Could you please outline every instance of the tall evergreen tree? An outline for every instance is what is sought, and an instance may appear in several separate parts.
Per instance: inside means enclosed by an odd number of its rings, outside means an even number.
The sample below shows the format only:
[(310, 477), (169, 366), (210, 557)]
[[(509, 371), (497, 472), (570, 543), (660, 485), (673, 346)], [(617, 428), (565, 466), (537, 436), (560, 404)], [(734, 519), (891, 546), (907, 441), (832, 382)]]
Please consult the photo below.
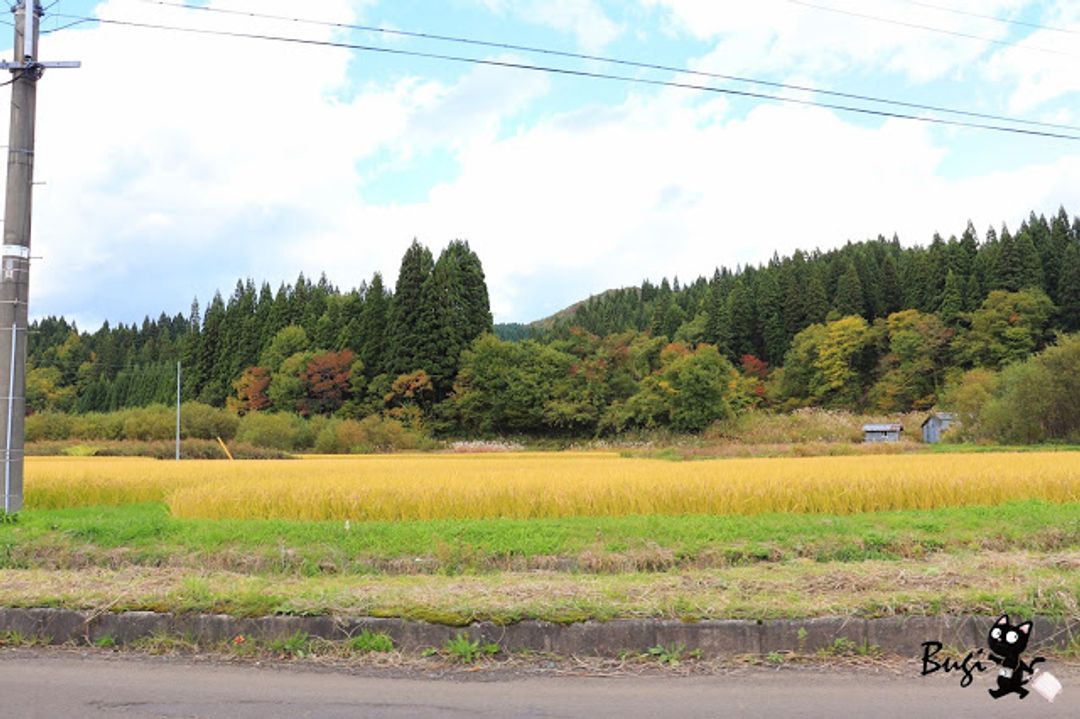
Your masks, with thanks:
[(902, 292), (900, 286), (896, 263), (891, 254), (886, 254), (882, 263), (882, 311), (886, 316), (900, 310), (902, 303)]
[[(193, 400), (197, 395), (198, 390), (205, 382), (201, 360), (202, 352), (201, 313), (197, 298), (192, 301), (188, 322), (189, 332), (181, 339), (181, 352), (180, 359), (182, 366), (182, 399), (187, 400)], [(104, 403), (103, 395), (106, 391), (103, 386), (99, 386), (94, 389), (96, 395), (94, 403), (100, 405)]]
[(1064, 251), (1060, 270), (1058, 287), (1056, 293), (1059, 299), (1058, 308), (1058, 313), (1062, 327), (1069, 332), (1080, 331), (1080, 245), (1075, 242), (1070, 242)]
[(389, 334), (389, 366), (391, 374), (400, 375), (418, 368), (418, 351), (424, 338), (420, 327), (421, 317), (422, 288), (433, 272), (434, 260), (429, 249), (421, 245), (414, 239), (402, 259), (391, 307)]
[(375, 273), (365, 296), (360, 324), (362, 331), (362, 340), (359, 347), (359, 358), (362, 362), (367, 376), (373, 377), (387, 370), (387, 334), (390, 311), (390, 299), (384, 288), (381, 273)]
[(944, 324), (953, 327), (957, 325), (964, 306), (964, 291), (963, 282), (955, 272), (951, 269), (947, 272), (941, 305), (938, 311), (939, 317)]
[(763, 273), (758, 286), (757, 320), (759, 324), (758, 331), (762, 345), (762, 358), (772, 365), (780, 364), (788, 347), (788, 341), (782, 315), (782, 303), (780, 283), (779, 261), (777, 260)]
[(704, 341), (718, 347), (723, 351), (723, 343), (727, 335), (726, 318), (726, 298), (723, 292), (720, 270), (716, 269), (710, 283), (706, 309), (706, 325)]
[(851, 315), (862, 315), (864, 308), (864, 302), (862, 285), (853, 262), (848, 261), (838, 280), (833, 307), (841, 317)]
[(829, 308), (828, 297), (820, 271), (809, 268), (804, 300), (805, 315), (804, 320), (806, 325), (823, 322), (828, 314)]
[(738, 362), (743, 355), (754, 354), (756, 350), (754, 345), (755, 323), (752, 300), (744, 279), (740, 277), (733, 285), (727, 297), (726, 310), (728, 322), (728, 332), (726, 344), (731, 360)]
[(1041, 260), (1030, 232), (1025, 232), (1018, 235), (1014, 241), (1020, 269), (1020, 289), (1031, 288), (1041, 289), (1044, 285), (1044, 277)]
[(473, 340), (491, 329), (490, 311), (487, 305), (486, 289), (481, 295), (477, 292), (476, 279), (483, 276), (479, 261), (464, 242), (454, 241), (441, 253), (430, 275), (421, 287), (419, 329), (420, 341), (417, 354), (417, 369), (424, 369), (430, 377), (437, 397), (442, 398), (448, 394), (459, 367), (461, 354)]
[(226, 308), (220, 293), (216, 293), (206, 311), (204, 322), (200, 352), (196, 373), (203, 382), (197, 387), (199, 401), (218, 406), (224, 403), (228, 386), (227, 381), (218, 369), (223, 363), (222, 351), (225, 328)]

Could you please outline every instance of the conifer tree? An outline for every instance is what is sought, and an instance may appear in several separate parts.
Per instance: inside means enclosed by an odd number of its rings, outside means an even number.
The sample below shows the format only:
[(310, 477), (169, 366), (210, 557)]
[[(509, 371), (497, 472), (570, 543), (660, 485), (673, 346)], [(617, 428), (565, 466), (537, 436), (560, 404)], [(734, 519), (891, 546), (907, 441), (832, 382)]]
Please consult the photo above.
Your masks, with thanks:
[(829, 304), (824, 282), (819, 271), (814, 271), (811, 267), (805, 290), (804, 302), (805, 314), (804, 321), (806, 325), (824, 322), (829, 310)]
[(481, 294), (477, 287), (477, 279), (482, 283), (483, 275), (479, 261), (464, 242), (454, 241), (440, 255), (430, 275), (421, 288), (418, 329), (420, 338), (415, 369), (424, 369), (431, 379), (437, 397), (442, 398), (448, 394), (459, 366), (461, 354), (475, 338), (491, 329), (490, 310), (487, 305), (486, 288)]
[(864, 303), (862, 285), (854, 265), (849, 259), (838, 280), (835, 298), (833, 307), (841, 317), (851, 315), (863, 315)]
[[(226, 313), (224, 302), (219, 292), (215, 294), (205, 314), (200, 352), (197, 368), (197, 374), (203, 382), (197, 388), (199, 401), (218, 406), (224, 402), (229, 384), (221, 379), (222, 373), (218, 370), (224, 358), (221, 356), (225, 329), (224, 325)], [(110, 400), (119, 396), (115, 393)]]
[(390, 374), (399, 375), (419, 368), (418, 363), (418, 352), (423, 338), (420, 330), (422, 288), (431, 275), (434, 267), (434, 262), (431, 252), (414, 239), (402, 259), (391, 307), (388, 345)]
[(806, 284), (804, 280), (805, 268), (802, 253), (797, 250), (791, 260), (783, 264), (783, 290), (784, 294), (783, 315), (785, 329), (789, 341), (796, 334), (808, 324), (806, 301)]
[(964, 306), (964, 295), (962, 282), (954, 271), (950, 269), (946, 276), (942, 300), (938, 313), (940, 319), (945, 325), (954, 327), (958, 322)]
[[(197, 395), (197, 390), (205, 381), (200, 360), (202, 353), (201, 313), (197, 298), (192, 301), (188, 322), (189, 331), (181, 340), (181, 350), (180, 359), (182, 366), (182, 399), (187, 400), (194, 399)], [(99, 384), (94, 388), (95, 396), (92, 401), (96, 407), (103, 403), (104, 388)]]
[(1019, 289), (1032, 288), (1042, 289), (1044, 277), (1040, 258), (1029, 232), (1019, 233), (1014, 240), (1014, 246), (1018, 264), (1018, 275)]
[(358, 355), (364, 366), (366, 375), (370, 378), (386, 371), (387, 335), (390, 307), (390, 299), (385, 290), (381, 274), (375, 273), (365, 296), (360, 323), (362, 335)]
[(1064, 251), (1061, 266), (1057, 291), (1060, 322), (1065, 330), (1071, 332), (1080, 330), (1080, 245), (1075, 242), (1070, 242)]
[(752, 302), (744, 280), (740, 277), (733, 285), (727, 297), (728, 336), (725, 345), (728, 351), (728, 356), (734, 361), (739, 361), (744, 354), (755, 354), (754, 338), (755, 322)]
[(886, 254), (882, 264), (882, 311), (886, 316), (900, 310), (902, 301), (902, 296), (896, 264), (891, 254)]
[(709, 292), (705, 311), (707, 316), (704, 342), (722, 348), (722, 343), (726, 335), (725, 308), (726, 301), (721, 284), (721, 277), (719, 269), (717, 268), (709, 285)]

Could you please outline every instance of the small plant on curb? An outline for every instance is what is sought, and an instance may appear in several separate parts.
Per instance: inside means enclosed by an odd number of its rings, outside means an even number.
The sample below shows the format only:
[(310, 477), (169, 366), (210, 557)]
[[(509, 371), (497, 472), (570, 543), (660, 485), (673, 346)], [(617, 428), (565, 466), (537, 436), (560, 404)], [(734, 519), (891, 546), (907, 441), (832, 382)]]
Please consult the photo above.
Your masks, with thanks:
[(162, 632), (158, 632), (146, 637), (137, 639), (128, 645), (131, 649), (153, 655), (163, 655), (184, 652), (197, 652), (200, 646), (189, 634), (181, 637), (175, 636)]
[(301, 631), (298, 631), (286, 638), (272, 641), (268, 644), (268, 649), (284, 658), (293, 658), (298, 659), (303, 658), (311, 654), (310, 647), (311, 641), (307, 634)]
[(879, 656), (882, 652), (881, 648), (876, 645), (864, 644), (859, 644), (845, 637), (837, 637), (830, 646), (819, 649), (817, 654), (822, 657), (844, 657), (857, 656), (864, 657)]
[(16, 647), (33, 646), (41, 641), (34, 637), (29, 637), (17, 631), (0, 632), (0, 647)]
[(393, 640), (390, 636), (384, 633), (374, 633), (365, 629), (360, 634), (353, 637), (348, 640), (347, 645), (351, 651), (363, 653), (369, 653), (373, 652), (384, 653), (392, 652), (394, 648)]
[(683, 656), (686, 650), (686, 646), (680, 643), (668, 646), (660, 645), (655, 646), (647, 650), (645, 656), (663, 665), (674, 667), (679, 666), (682, 662)]
[(439, 654), (438, 648), (434, 647), (428, 647), (421, 651), (421, 657), (428, 658)]
[(479, 640), (471, 640), (466, 633), (458, 633), (455, 637), (449, 640), (445, 646), (445, 650), (450, 658), (461, 663), (472, 664), (481, 657), (493, 655), (499, 652), (499, 646), (494, 643), (483, 643)]
[(103, 649), (115, 649), (117, 646), (117, 640), (112, 636), (107, 634), (100, 637), (96, 640), (93, 643), (95, 647)]
[(783, 653), (775, 651), (770, 651), (766, 656), (766, 661), (771, 664), (776, 665), (781, 665), (786, 661), (786, 657)]

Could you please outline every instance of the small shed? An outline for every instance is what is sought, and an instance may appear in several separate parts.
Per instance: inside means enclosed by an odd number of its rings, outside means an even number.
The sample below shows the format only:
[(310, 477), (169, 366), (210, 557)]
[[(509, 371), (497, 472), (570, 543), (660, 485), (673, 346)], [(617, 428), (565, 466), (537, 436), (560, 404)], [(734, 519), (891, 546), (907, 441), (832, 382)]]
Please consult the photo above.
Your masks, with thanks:
[(936, 443), (941, 441), (941, 435), (953, 425), (958, 423), (955, 413), (943, 412), (933, 412), (922, 422), (922, 434), (923, 442), (928, 443)]
[(863, 426), (864, 438), (864, 443), (895, 442), (899, 442), (903, 431), (903, 426), (898, 423), (893, 423), (889, 424), (867, 424)]

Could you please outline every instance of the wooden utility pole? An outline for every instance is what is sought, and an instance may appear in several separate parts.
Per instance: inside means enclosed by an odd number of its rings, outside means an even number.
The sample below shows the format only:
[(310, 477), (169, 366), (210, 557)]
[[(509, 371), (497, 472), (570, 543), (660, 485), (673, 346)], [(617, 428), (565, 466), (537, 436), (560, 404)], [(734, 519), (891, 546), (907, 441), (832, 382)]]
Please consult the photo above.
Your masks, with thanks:
[(37, 83), (47, 67), (79, 67), (77, 62), (42, 63), (38, 61), (39, 24), (43, 11), (39, 0), (19, 0), (11, 7), (14, 14), (14, 61), (0, 63), (0, 68), (12, 72), (12, 95), (3, 243), (0, 247), (0, 398), (0, 441), (3, 447), (3, 514), (12, 514), (22, 509), (23, 485), (26, 363), (28, 328), (28, 300)]

